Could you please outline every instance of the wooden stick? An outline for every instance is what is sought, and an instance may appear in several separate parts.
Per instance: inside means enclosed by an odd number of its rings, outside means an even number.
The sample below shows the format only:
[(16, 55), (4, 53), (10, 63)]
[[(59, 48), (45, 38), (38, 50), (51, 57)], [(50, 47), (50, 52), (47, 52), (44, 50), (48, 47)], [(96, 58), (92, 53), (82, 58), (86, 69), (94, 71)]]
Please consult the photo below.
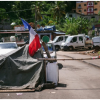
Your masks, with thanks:
[(43, 41), (42, 44), (46, 53), (49, 59), (50, 58), (51, 58), (50, 54), (46, 45)]
[(50, 58), (36, 58), (39, 60), (45, 60), (49, 61), (60, 60), (89, 60), (100, 59), (100, 58), (88, 58), (82, 59), (84, 58), (78, 59), (62, 59)]
[(34, 92), (36, 90), (34, 89), (20, 89), (18, 90), (0, 90), (0, 93), (5, 92)]

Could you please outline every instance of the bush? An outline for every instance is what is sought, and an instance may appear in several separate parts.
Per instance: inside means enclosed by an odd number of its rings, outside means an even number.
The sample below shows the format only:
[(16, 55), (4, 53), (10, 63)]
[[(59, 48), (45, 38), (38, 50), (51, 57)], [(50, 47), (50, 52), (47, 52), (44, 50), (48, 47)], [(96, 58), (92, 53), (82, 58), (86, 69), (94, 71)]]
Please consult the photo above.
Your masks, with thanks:
[(95, 36), (95, 30), (92, 31), (92, 36)]
[(45, 26), (45, 22), (42, 21), (40, 24), (41, 26)]

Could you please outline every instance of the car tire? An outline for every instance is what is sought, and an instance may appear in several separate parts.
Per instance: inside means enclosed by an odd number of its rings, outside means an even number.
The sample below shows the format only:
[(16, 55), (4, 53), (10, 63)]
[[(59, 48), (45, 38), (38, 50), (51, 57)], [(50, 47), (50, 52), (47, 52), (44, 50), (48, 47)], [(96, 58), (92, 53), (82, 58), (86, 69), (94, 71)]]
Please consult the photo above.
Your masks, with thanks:
[(73, 51), (73, 47), (71, 45), (69, 48), (69, 51)]

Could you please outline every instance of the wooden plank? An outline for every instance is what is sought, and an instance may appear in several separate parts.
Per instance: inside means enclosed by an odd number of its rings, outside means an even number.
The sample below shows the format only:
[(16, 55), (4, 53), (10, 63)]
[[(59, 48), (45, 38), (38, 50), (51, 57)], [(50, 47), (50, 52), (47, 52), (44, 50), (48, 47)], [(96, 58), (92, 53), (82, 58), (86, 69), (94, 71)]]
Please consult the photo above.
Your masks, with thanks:
[(87, 58), (83, 59), (84, 58), (78, 59), (62, 59), (50, 58), (36, 58), (39, 60), (44, 60), (48, 61), (61, 60), (89, 60), (100, 59), (98, 56), (97, 58), (95, 57), (91, 58)]
[(13, 92), (34, 92), (36, 90), (34, 89), (20, 89), (18, 90), (0, 90), (0, 93)]

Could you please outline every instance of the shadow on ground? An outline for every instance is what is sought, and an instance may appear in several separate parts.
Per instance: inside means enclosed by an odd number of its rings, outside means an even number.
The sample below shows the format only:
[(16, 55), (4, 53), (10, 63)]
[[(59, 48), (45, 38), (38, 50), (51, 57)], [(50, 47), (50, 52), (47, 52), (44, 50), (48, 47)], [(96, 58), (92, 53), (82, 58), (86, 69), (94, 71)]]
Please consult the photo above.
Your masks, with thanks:
[(63, 51), (65, 50), (60, 50), (58, 51), (69, 52), (77, 52), (82, 51), (86, 51), (95, 50), (93, 48), (91, 49), (76, 49), (71, 51), (67, 50)]
[(66, 87), (67, 85), (62, 83), (58, 83), (57, 87)]

